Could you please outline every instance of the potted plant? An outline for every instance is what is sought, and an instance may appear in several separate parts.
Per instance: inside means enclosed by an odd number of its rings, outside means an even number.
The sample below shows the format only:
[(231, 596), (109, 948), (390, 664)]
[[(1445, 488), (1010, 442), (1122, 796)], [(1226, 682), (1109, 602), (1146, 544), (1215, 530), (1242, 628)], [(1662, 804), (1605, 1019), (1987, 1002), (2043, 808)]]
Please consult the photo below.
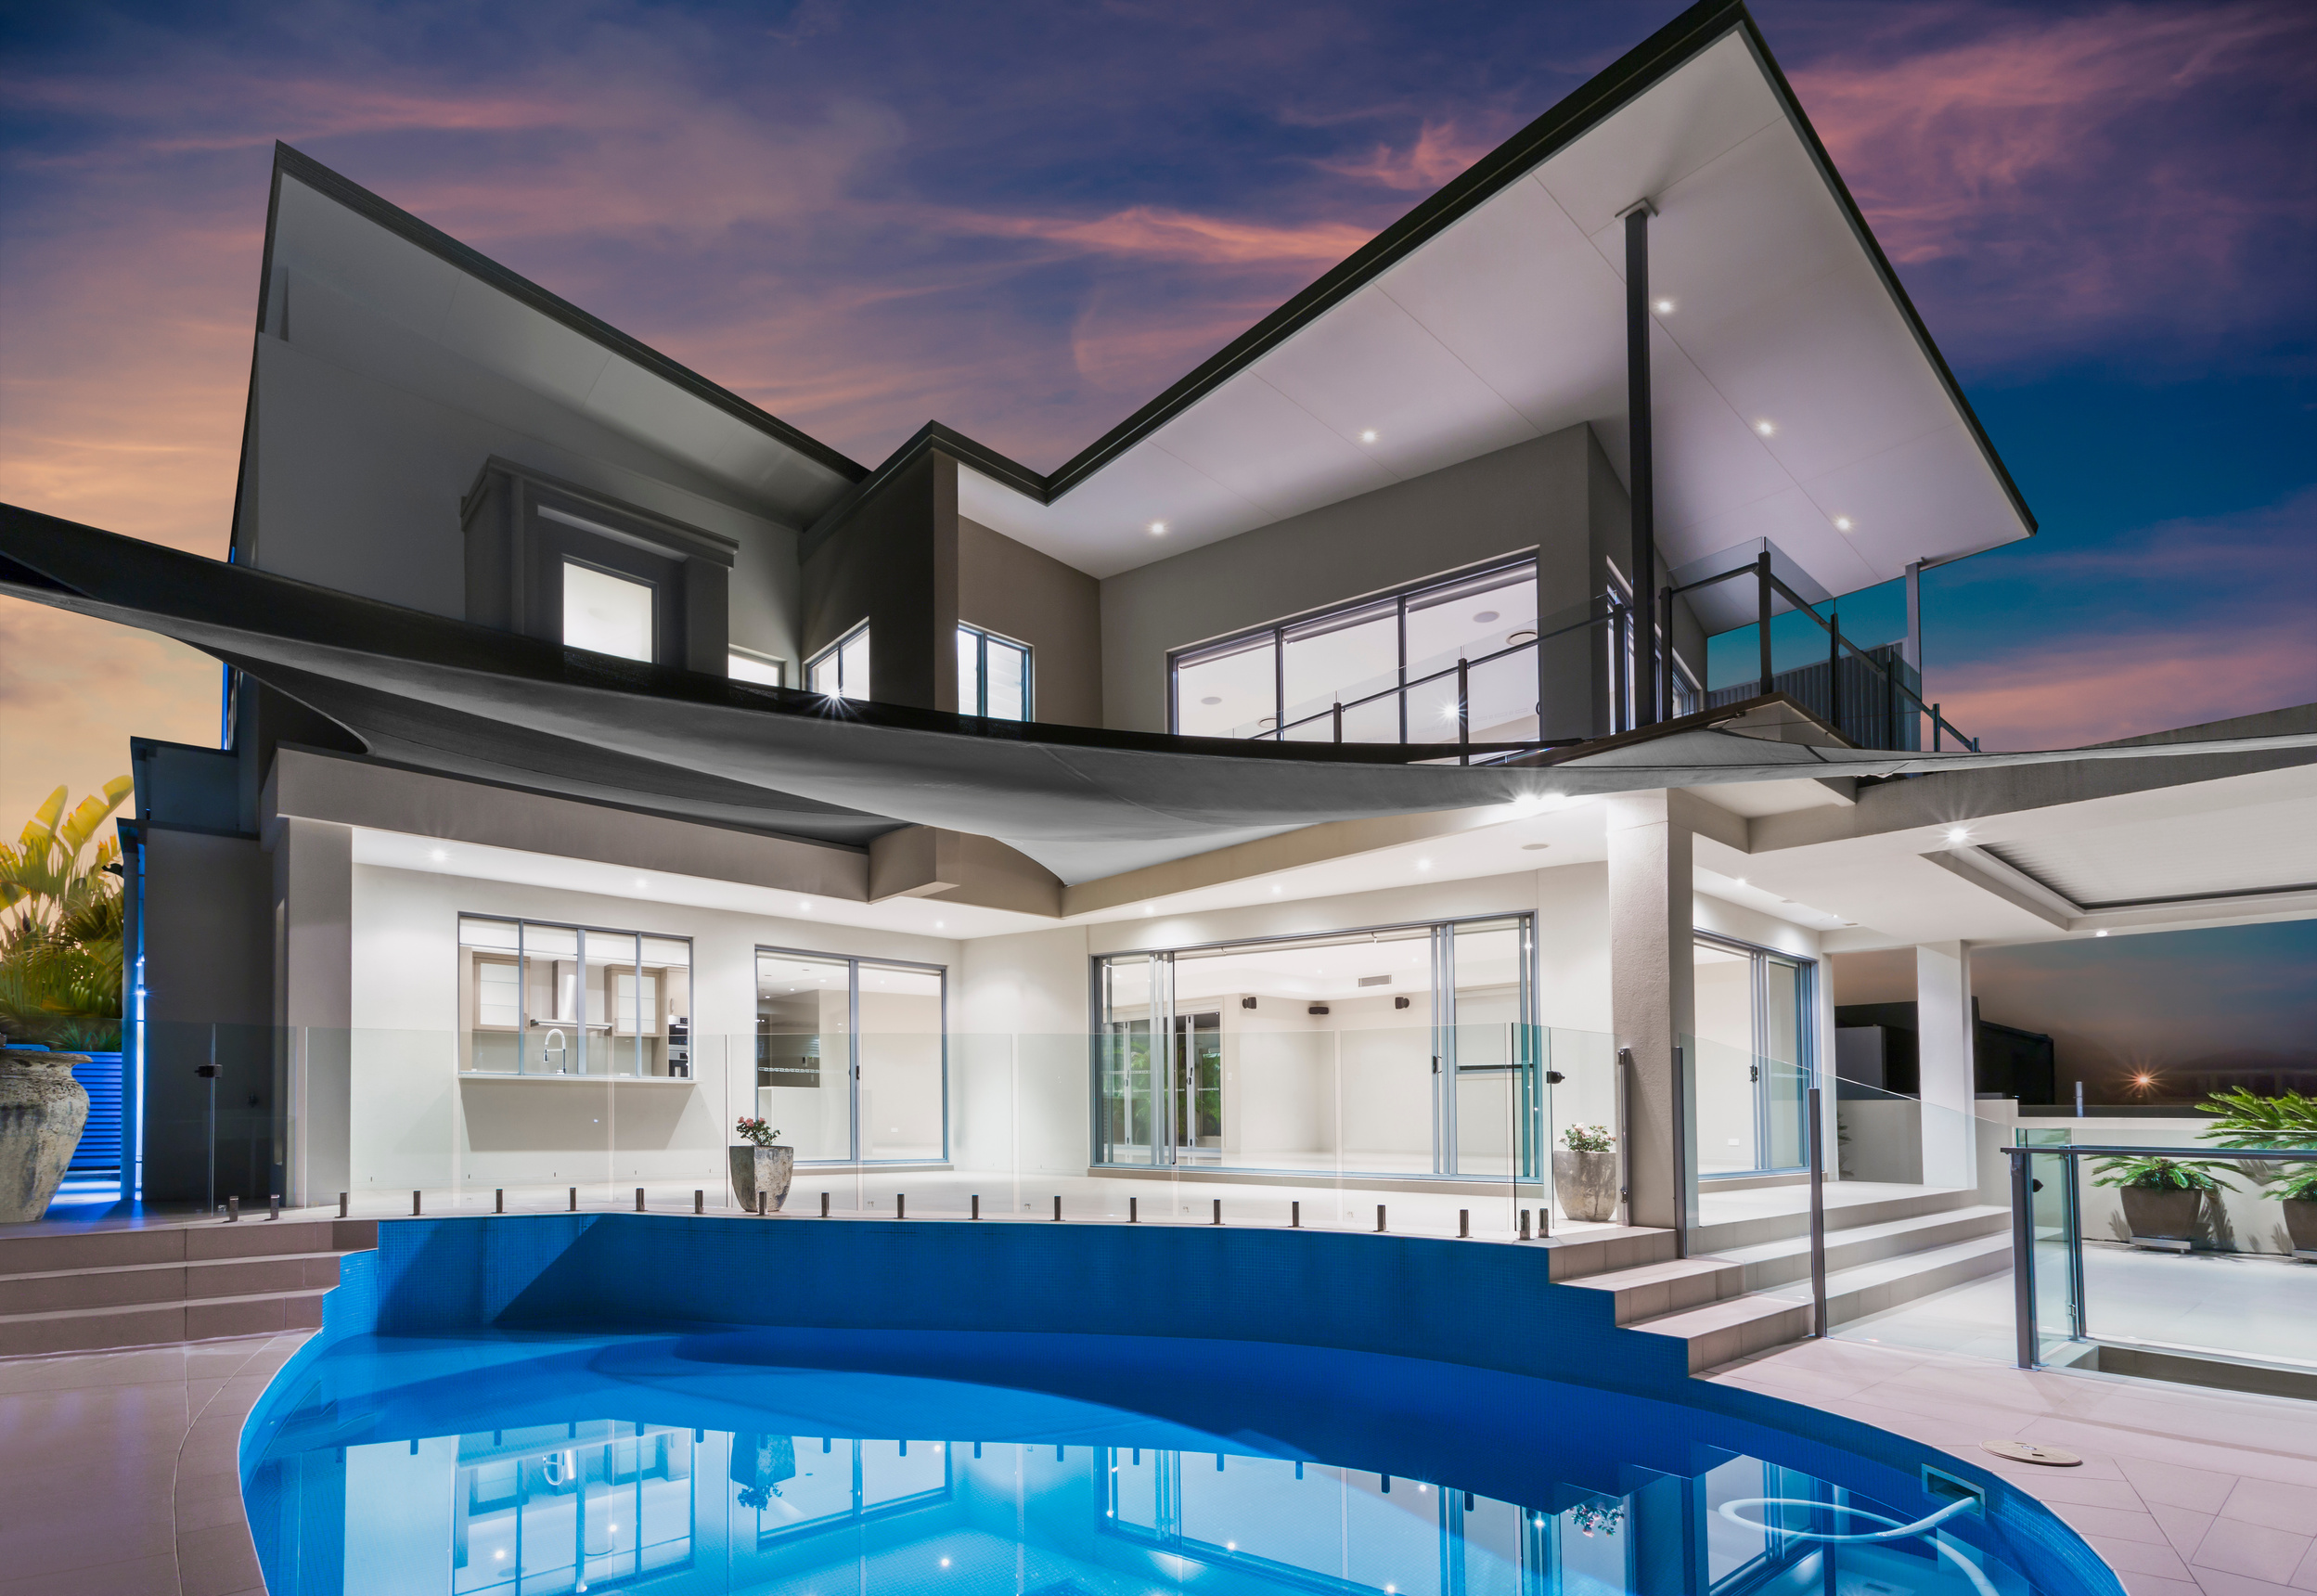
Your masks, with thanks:
[(2271, 1184), (2271, 1193), (2280, 1201), (2292, 1249), (2298, 1255), (2317, 1255), (2317, 1164), (2301, 1164), (2295, 1166), (2293, 1172), (2277, 1177)]
[(2207, 1192), (2235, 1189), (2227, 1179), (2228, 1167), (2218, 1161), (2185, 1160), (2149, 1155), (2105, 1158), (2095, 1164), (2095, 1184), (2117, 1189), (2129, 1233), (2135, 1240), (2194, 1240)]
[(780, 1133), (763, 1119), (743, 1117), (736, 1122), (736, 1132), (742, 1143), (729, 1149), (730, 1177), (733, 1191), (744, 1211), (755, 1213), (760, 1193), (768, 1211), (780, 1211), (788, 1193), (793, 1171), (794, 1148), (776, 1141)]
[(87, 1057), (32, 1045), (9, 1045), (0, 1040), (0, 1223), (25, 1223), (42, 1218), (69, 1166), (85, 1124), (89, 1104), (88, 1092), (73, 1074), (75, 1066), (89, 1063)]
[(1564, 1148), (1552, 1152), (1552, 1170), (1555, 1192), (1564, 1215), (1568, 1219), (1597, 1222), (1610, 1219), (1615, 1213), (1620, 1194), (1615, 1136), (1603, 1126), (1571, 1125), (1563, 1132)]
[[(2263, 1098), (2242, 1087), (2210, 1096), (2200, 1107), (2216, 1117), (2214, 1123), (2200, 1138), (2234, 1151), (2317, 1150), (2317, 1100), (2295, 1090)], [(2292, 1249), (2300, 1254), (2317, 1253), (2317, 1163), (2296, 1162), (2264, 1178), (2272, 1195), (2280, 1200)]]

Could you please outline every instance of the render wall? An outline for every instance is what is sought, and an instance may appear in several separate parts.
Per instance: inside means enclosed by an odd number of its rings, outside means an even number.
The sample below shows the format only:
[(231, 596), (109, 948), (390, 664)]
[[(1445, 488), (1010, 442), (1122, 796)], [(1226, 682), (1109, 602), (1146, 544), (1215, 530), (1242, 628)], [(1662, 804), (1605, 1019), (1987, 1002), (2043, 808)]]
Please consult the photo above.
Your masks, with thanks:
[(740, 547), (731, 576), (729, 641), (795, 663), (800, 657), (801, 589), (796, 531), (769, 518), (735, 490), (397, 325), (322, 282), (285, 271), (282, 316), (255, 344), (252, 470), (236, 534), (239, 558), (268, 571), (445, 616), (464, 617), (464, 545), (458, 504), (493, 454), (736, 541)]
[(1102, 725), (1100, 584), (1092, 577), (970, 519), (958, 518), (957, 619), (1030, 645), (1033, 650), (1034, 719), (1048, 723), (1092, 727)]

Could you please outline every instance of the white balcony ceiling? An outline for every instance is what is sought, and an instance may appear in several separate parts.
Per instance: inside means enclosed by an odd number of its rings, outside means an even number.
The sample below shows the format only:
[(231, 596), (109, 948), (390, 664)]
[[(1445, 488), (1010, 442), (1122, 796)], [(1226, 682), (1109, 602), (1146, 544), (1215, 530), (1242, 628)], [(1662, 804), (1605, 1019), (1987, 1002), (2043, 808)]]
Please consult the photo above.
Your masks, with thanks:
[(1651, 226), (1652, 298), (1672, 302), (1653, 327), (1658, 542), (1674, 566), (1765, 537), (1837, 596), (1900, 575), (1911, 560), (1944, 560), (2020, 538), (2031, 532), (1741, 32), (1733, 31), (1261, 354), (1047, 505), (968, 468), (960, 473), (961, 513), (1102, 577), (1576, 424), (1591, 422), (1620, 473), (1627, 464), (1623, 225), (1617, 213), (1644, 197), (1659, 208)]

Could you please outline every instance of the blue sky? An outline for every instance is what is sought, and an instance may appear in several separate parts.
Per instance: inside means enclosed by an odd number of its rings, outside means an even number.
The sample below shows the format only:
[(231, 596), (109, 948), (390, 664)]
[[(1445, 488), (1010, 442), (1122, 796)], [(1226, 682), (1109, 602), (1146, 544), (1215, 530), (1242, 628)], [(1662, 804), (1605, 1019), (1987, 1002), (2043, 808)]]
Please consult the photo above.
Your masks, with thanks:
[[(1059, 463), (1679, 10), (1673, 4), (1085, 5), (380, 5), (328, 0), (299, 5), (0, 6), (0, 497), (214, 555), (229, 515), (271, 143), (278, 136), (866, 462), (935, 418), (1043, 469)], [(1757, 20), (2043, 526), (2039, 538), (1931, 573), (1925, 584), (1929, 694), (1989, 747), (2061, 746), (2317, 701), (2317, 12), (2298, 0), (2002, 6), (1959, 0), (1762, 0)], [(0, 623), (0, 816), (24, 811), (58, 779), (84, 791), (123, 768), (128, 733), (213, 740), (214, 669), (174, 645), (10, 603)], [(1870, 630), (1895, 607), (1869, 594), (1849, 610)]]

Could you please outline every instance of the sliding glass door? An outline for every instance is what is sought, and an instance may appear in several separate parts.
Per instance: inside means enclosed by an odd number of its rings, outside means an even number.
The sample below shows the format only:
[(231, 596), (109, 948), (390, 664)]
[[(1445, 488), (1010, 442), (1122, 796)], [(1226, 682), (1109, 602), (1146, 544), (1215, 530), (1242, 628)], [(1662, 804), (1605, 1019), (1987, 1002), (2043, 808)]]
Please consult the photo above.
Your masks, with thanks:
[(770, 1122), (804, 1163), (942, 1162), (947, 1159), (946, 972), (940, 967), (760, 947), (757, 952), (757, 1114)]
[(1533, 1019), (1533, 929), (1528, 916), (1512, 916), (1110, 956), (1096, 961), (1095, 1159), (1099, 1164), (1373, 1174), (1533, 1178), (1539, 1131), (1538, 1048)]
[(1700, 935), (1694, 941), (1693, 959), (1696, 1058), (1693, 1062), (1698, 1173), (1703, 1178), (1797, 1170), (1808, 1163), (1807, 1094), (1811, 1074), (1809, 1014), (1814, 967), (1809, 961), (1722, 938)]

